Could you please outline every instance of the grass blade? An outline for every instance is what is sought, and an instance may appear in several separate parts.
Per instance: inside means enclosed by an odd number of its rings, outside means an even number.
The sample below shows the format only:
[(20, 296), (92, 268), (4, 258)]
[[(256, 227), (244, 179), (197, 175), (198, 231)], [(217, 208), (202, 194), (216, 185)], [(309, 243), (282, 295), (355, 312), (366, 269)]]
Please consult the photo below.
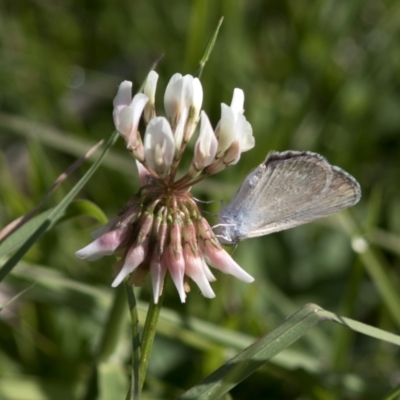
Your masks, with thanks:
[(195, 399), (200, 400), (211, 399), (215, 399), (223, 395), (263, 365), (270, 359), (292, 344), (318, 323), (330, 320), (348, 327), (353, 330), (378, 339), (400, 346), (400, 336), (395, 335), (353, 320), (339, 316), (331, 312), (322, 309), (318, 306), (314, 304), (307, 304), (294, 314), (288, 318), (285, 322), (250, 346), (229, 361), (197, 385), (179, 397), (179, 400), (188, 400)]
[(11, 258), (0, 268), (0, 282), (5, 278), (19, 261), (39, 238), (59, 220), (64, 214), (67, 207), (72, 201), (77, 194), (91, 177), (100, 165), (101, 161), (118, 138), (118, 133), (114, 132), (111, 136), (102, 153), (93, 165), (89, 169), (86, 173), (58, 205), (49, 213), (47, 217)]

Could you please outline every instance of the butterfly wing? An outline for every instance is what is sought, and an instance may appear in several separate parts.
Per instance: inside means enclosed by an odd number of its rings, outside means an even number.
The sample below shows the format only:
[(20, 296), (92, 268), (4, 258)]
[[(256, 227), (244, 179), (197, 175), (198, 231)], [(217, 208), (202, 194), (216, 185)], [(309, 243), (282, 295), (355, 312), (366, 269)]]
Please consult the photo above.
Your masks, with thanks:
[(361, 195), (360, 188), (356, 180), (340, 168), (330, 165), (325, 158), (316, 153), (287, 151), (282, 153), (271, 153), (264, 162), (246, 178), (232, 202), (221, 210), (219, 217), (221, 226), (226, 225), (221, 234), (223, 243), (235, 243), (246, 238), (259, 236), (287, 229), (324, 217), (356, 204), (359, 200)]

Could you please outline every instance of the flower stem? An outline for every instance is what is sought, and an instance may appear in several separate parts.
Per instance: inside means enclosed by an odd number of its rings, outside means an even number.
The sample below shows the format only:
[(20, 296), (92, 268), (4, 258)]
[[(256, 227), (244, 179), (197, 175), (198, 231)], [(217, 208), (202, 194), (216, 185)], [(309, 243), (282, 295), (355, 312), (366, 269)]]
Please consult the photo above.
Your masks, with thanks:
[(127, 400), (139, 400), (140, 396), (140, 389), (139, 385), (140, 381), (139, 376), (140, 378), (140, 343), (139, 332), (138, 328), (139, 324), (138, 317), (136, 301), (133, 289), (133, 287), (125, 282), (124, 283), (127, 296), (130, 316), (131, 320), (132, 338), (132, 372), (130, 392), (127, 396)]
[(154, 304), (154, 300), (152, 299), (148, 309), (147, 315), (144, 327), (142, 336), (142, 340), (140, 360), (140, 369), (139, 373), (140, 385), (140, 390), (141, 392), (144, 383), (148, 365), (153, 344), (156, 331), (156, 327), (159, 315), (161, 310), (164, 294), (164, 290), (163, 290), (158, 300), (158, 304)]

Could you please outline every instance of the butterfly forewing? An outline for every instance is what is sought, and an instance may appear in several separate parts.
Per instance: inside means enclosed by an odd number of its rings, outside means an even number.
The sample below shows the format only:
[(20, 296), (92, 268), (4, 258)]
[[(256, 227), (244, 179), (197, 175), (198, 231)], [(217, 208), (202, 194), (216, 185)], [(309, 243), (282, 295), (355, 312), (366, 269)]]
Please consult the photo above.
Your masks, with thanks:
[[(264, 235), (297, 226), (334, 213), (357, 203), (360, 197), (360, 189), (358, 183), (348, 174), (337, 167), (332, 166), (321, 156), (315, 153), (304, 152), (271, 153), (264, 162), (246, 178), (232, 202), (220, 212), (219, 221), (222, 226), (226, 223), (226, 227), (221, 229), (222, 243), (234, 243), (246, 238)], [(249, 179), (255, 181), (256, 185), (249, 185)]]

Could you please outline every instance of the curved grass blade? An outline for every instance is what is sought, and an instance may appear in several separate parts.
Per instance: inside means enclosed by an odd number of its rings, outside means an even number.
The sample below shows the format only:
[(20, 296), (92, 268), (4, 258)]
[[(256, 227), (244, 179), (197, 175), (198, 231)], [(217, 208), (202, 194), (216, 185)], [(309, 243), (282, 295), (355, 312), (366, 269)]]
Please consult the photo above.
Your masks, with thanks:
[(223, 22), (224, 17), (221, 17), (215, 30), (208, 43), (204, 53), (194, 74), (194, 76), (200, 78), (203, 70), (215, 45), (219, 32)]
[(389, 269), (380, 253), (378, 249), (372, 247), (362, 234), (351, 214), (346, 211), (338, 214), (338, 217), (342, 223), (343, 227), (350, 237), (353, 238), (353, 249), (357, 252), (359, 257), (367, 272), (373, 281), (388, 311), (399, 328), (400, 326), (400, 310), (399, 306), (400, 302), (400, 298), (398, 290), (394, 287), (393, 280), (388, 273)]
[(34, 283), (28, 287), (23, 290), (14, 296), (9, 300), (2, 304), (0, 304), (0, 311), (1, 311), (16, 300), (20, 297), (22, 296), (36, 284)]
[[(37, 230), (39, 226), (47, 220), (49, 216), (54, 210), (54, 207), (37, 215), (32, 218), (14, 232), (5, 238), (0, 244), (0, 259), (7, 256), (10, 253), (16, 250)], [(58, 221), (61, 221), (74, 218), (82, 215), (89, 216), (104, 224), (107, 222), (107, 218), (101, 209), (93, 203), (87, 200), (76, 200), (71, 202), (63, 215)]]
[(308, 304), (288, 318), (285, 322), (240, 353), (225, 364), (197, 385), (179, 397), (180, 400), (206, 400), (215, 399), (226, 393), (235, 386), (258, 369), (274, 356), (296, 341), (310, 329), (321, 322), (330, 320), (346, 326), (353, 330), (378, 339), (400, 346), (400, 336), (395, 335), (350, 319), (338, 316), (335, 314), (325, 310), (314, 304)]
[(46, 203), (52, 195), (57, 189), (75, 170), (97, 150), (102, 144), (104, 140), (102, 140), (88, 150), (84, 155), (79, 158), (74, 162), (61, 174), (57, 178), (50, 189), (45, 195), (39, 204), (27, 213), (21, 216), (7, 225), (7, 226), (0, 231), (0, 241), (7, 237), (29, 221)]
[(22, 245), (18, 250), (0, 269), (0, 282), (5, 278), (19, 261), (39, 238), (59, 220), (64, 214), (67, 207), (72, 201), (77, 194), (91, 177), (100, 165), (101, 161), (116, 141), (118, 137), (118, 133), (114, 132), (108, 141), (101, 155), (85, 174), (65, 197), (48, 215), (47, 217), (32, 234)]
[[(36, 140), (51, 148), (72, 156), (79, 157), (87, 151), (92, 145), (92, 141), (84, 139), (68, 131), (63, 131), (31, 120), (31, 119), (0, 112), (0, 127), (3, 127), (25, 138)], [(121, 152), (114, 149), (108, 153), (107, 158), (103, 160), (102, 165), (117, 172), (124, 173), (131, 170), (132, 166), (132, 160), (126, 152)]]
[(385, 396), (383, 400), (396, 400), (400, 399), (400, 384), (396, 386), (390, 393)]

